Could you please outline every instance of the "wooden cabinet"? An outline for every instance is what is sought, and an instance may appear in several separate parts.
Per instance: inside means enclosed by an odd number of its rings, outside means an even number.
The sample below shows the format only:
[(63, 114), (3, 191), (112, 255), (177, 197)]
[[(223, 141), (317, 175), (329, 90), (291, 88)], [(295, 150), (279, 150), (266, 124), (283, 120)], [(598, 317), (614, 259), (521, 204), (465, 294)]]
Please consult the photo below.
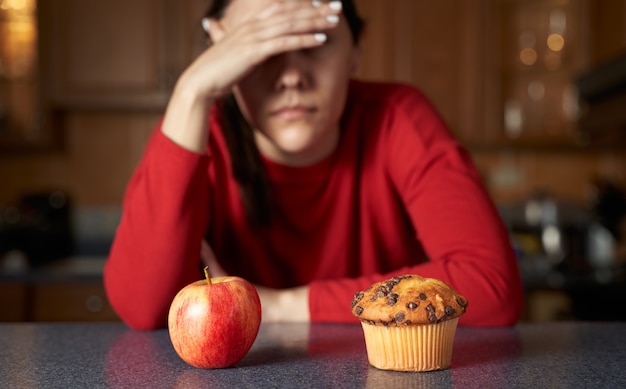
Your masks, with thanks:
[[(147, 109), (162, 110), (180, 73), (202, 49), (205, 39), (199, 24), (207, 5), (203, 0), (112, 0), (104, 2), (96, 0), (45, 0), (38, 3), (43, 97), (48, 106), (58, 109), (90, 108)], [(483, 43), (487, 36), (488, 0), (481, 0), (476, 2), (449, 0), (426, 2), (411, 0), (358, 0), (357, 5), (367, 23), (361, 68), (358, 75), (365, 79), (402, 81), (419, 85), (433, 101), (456, 133), (463, 139), (484, 138), (486, 130), (496, 126), (490, 109), (495, 105), (487, 104), (489, 84), (485, 82), (488, 49)]]
[(77, 280), (68, 282), (43, 282), (33, 285), (32, 294), (32, 321), (115, 321), (119, 319), (109, 304), (103, 287), (100, 281), (86, 280)]
[(487, 37), (486, 20), (488, 16), (487, 1), (467, 1), (447, 0), (431, 1), (397, 0), (386, 1), (374, 0), (361, 0), (356, 3), (366, 23), (359, 77), (374, 80), (392, 80), (414, 84), (421, 88), (432, 101), (446, 120), (451, 129), (461, 138), (467, 140), (484, 137), (486, 129), (495, 127), (490, 111), (494, 104), (488, 104), (489, 81), (485, 73), (488, 47), (483, 44)]
[(500, 74), (499, 103), (502, 126), (501, 140), (530, 146), (553, 145), (568, 145), (575, 146), (582, 141), (577, 125), (580, 114), (580, 110), (575, 80), (589, 65), (588, 25), (588, 0), (571, 0), (566, 2), (551, 0), (535, 0), (533, 1), (496, 1), (492, 3), (492, 15), (497, 16), (497, 23), (493, 23), (494, 33), (492, 43), (494, 47), (494, 69)]
[(626, 52), (626, 2), (622, 0), (603, 0), (590, 2), (588, 15), (590, 26), (588, 39), (590, 47), (591, 66), (596, 66), (604, 64), (611, 61)]
[(27, 288), (24, 283), (13, 281), (4, 281), (0, 283), (0, 308), (0, 322), (16, 322), (26, 320), (28, 308), (27, 305)]
[(47, 0), (38, 2), (38, 10), (43, 98), (47, 104), (54, 107), (73, 108), (163, 109), (176, 80), (197, 49), (197, 44), (202, 40), (199, 22), (202, 15), (203, 2), (199, 0), (106, 0)]
[(39, 116), (39, 90), (37, 80), (37, 54), (36, 4), (35, 0), (23, 0), (18, 2), (0, 2), (0, 155), (12, 150), (27, 148), (36, 148), (50, 140), (41, 136)]
[(15, 279), (0, 281), (0, 304), (2, 308), (0, 312), (0, 321), (11, 322), (27, 321), (44, 322), (75, 321), (118, 321), (118, 317), (109, 304), (100, 278), (75, 278), (67, 279), (44, 278), (33, 280), (25, 280)]
[[(449, 0), (427, 1), (403, 0), (358, 0), (357, 5), (366, 22), (366, 26), (359, 77), (374, 80), (392, 80), (416, 84), (429, 96), (456, 135), (469, 146), (505, 147), (555, 145), (581, 147), (576, 121), (579, 114), (573, 80), (596, 59), (607, 57), (626, 46), (626, 6), (619, 0), (597, 2), (588, 0)], [(204, 47), (204, 35), (200, 27), (200, 20), (207, 6), (204, 0), (108, 0), (47, 0), (38, 2), (42, 93), (43, 102), (54, 109), (74, 109), (78, 108), (135, 110), (142, 109), (163, 110), (176, 80), (183, 70)]]
[(588, 144), (581, 136), (578, 121), (582, 113), (575, 85), (575, 79), (596, 63), (613, 56), (626, 48), (626, 3), (620, 0), (595, 1), (583, 0), (485, 0), (467, 1), (445, 0), (426, 2), (410, 0), (361, 0), (357, 4), (367, 22), (360, 76), (369, 79), (408, 82), (418, 86), (429, 96), (455, 134), (468, 146), (496, 148), (582, 148)]

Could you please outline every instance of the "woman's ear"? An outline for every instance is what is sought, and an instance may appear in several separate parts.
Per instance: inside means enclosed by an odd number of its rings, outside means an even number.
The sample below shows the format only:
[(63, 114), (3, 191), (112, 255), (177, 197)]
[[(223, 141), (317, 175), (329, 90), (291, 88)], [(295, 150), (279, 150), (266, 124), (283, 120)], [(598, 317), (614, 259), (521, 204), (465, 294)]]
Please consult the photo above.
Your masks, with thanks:
[(202, 27), (207, 34), (211, 42), (215, 43), (222, 39), (224, 35), (224, 31), (219, 21), (216, 19), (205, 17), (201, 20), (202, 24)]

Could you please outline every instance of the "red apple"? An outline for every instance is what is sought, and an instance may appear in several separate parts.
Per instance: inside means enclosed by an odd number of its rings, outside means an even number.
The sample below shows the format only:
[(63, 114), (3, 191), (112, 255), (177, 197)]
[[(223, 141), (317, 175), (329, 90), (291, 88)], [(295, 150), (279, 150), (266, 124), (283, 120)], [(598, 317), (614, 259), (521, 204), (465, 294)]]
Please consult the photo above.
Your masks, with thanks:
[(175, 350), (184, 361), (195, 367), (208, 369), (229, 367), (240, 361), (248, 352), (255, 340), (259, 330), (261, 319), (261, 304), (257, 291), (251, 283), (241, 277), (231, 276), (211, 278), (207, 268), (205, 268), (206, 280), (201, 280), (188, 285), (179, 291), (173, 300), (169, 310), (168, 323), (169, 334)]

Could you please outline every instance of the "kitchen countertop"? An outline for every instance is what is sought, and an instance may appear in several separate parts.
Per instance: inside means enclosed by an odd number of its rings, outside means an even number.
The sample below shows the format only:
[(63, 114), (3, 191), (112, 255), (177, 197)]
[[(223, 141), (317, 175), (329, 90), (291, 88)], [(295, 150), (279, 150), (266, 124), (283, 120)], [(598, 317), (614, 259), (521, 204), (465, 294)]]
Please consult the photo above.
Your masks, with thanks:
[(202, 370), (187, 365), (175, 353), (166, 330), (143, 332), (131, 330), (120, 323), (46, 323), (42, 324), (22, 323), (0, 324), (0, 383), (9, 388), (48, 388), (147, 387), (274, 388), (383, 387), (387, 388), (434, 387), (482, 388), (523, 387), (586, 387), (593, 388), (626, 387), (626, 322), (591, 323), (579, 322), (556, 322), (537, 324), (523, 324), (510, 328), (459, 328), (456, 335), (451, 369), (425, 373), (410, 373), (379, 370), (368, 365), (361, 325), (301, 324), (263, 324), (253, 347), (245, 358), (232, 369)]

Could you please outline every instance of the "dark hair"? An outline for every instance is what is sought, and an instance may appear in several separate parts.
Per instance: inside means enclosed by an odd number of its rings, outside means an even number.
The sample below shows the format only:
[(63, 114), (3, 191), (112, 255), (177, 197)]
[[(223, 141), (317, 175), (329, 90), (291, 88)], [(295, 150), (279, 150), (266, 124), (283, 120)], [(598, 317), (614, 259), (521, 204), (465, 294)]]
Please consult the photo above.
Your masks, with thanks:
[[(350, 29), (354, 43), (357, 44), (360, 39), (364, 24), (363, 20), (359, 15), (353, 0), (342, 0), (342, 11), (346, 19)], [(205, 15), (205, 17), (216, 19), (221, 19), (224, 15), (226, 9), (232, 0), (212, 0)]]
[[(269, 224), (272, 205), (268, 181), (261, 160), (259, 151), (254, 140), (253, 130), (243, 116), (233, 95), (229, 94), (216, 103), (220, 114), (218, 119), (222, 126), (231, 161), (234, 177), (238, 184), (243, 204), (249, 221), (256, 226), (265, 226)], [(342, 12), (348, 23), (354, 44), (358, 44), (362, 33), (364, 23), (358, 13), (353, 0), (342, 0)], [(232, 0), (213, 0), (204, 16), (219, 20), (224, 16), (225, 10)]]

